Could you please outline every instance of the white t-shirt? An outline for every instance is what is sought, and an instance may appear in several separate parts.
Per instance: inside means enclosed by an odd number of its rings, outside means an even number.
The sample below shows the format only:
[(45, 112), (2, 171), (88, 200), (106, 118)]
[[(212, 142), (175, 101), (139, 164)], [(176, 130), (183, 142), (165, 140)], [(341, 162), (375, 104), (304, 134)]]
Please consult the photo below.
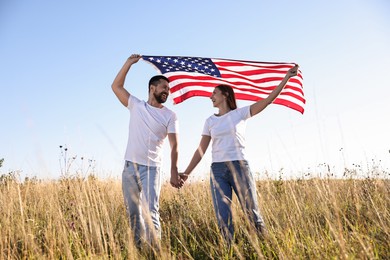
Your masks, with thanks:
[(251, 117), (250, 112), (250, 106), (247, 106), (235, 109), (221, 116), (212, 115), (206, 120), (202, 134), (203, 135), (211, 136), (212, 142), (212, 162), (221, 162), (237, 160), (245, 160), (245, 138), (246, 120)]
[(140, 100), (132, 95), (130, 95), (128, 103), (128, 108), (130, 111), (129, 134), (127, 147), (125, 155), (125, 160), (148, 166), (161, 166), (162, 156), (162, 148), (164, 140), (167, 136), (168, 133), (178, 133), (178, 122), (176, 114), (166, 107), (161, 108), (157, 108), (150, 105), (147, 102)]

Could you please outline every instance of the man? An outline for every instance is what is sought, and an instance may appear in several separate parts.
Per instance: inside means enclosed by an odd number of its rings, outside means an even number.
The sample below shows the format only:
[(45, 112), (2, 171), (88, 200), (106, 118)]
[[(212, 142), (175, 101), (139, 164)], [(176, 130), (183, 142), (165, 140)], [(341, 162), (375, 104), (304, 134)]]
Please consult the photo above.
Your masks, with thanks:
[(177, 166), (178, 156), (178, 121), (175, 113), (162, 105), (166, 101), (169, 94), (169, 81), (166, 77), (159, 75), (152, 77), (149, 82), (149, 94), (147, 102), (140, 100), (132, 95), (124, 88), (125, 78), (131, 66), (139, 61), (142, 55), (134, 54), (128, 58), (112, 83), (112, 90), (123, 105), (129, 109), (130, 113), (129, 134), (127, 147), (125, 157), (125, 164), (122, 176), (122, 189), (128, 214), (130, 219), (130, 223), (134, 236), (136, 246), (140, 248), (143, 241), (152, 246), (158, 246), (161, 235), (161, 231), (159, 217), (159, 198), (161, 187), (161, 176), (160, 172), (163, 141), (168, 136), (171, 149), (171, 175), (170, 182), (172, 186), (178, 188), (183, 185), (183, 181), (179, 178)]

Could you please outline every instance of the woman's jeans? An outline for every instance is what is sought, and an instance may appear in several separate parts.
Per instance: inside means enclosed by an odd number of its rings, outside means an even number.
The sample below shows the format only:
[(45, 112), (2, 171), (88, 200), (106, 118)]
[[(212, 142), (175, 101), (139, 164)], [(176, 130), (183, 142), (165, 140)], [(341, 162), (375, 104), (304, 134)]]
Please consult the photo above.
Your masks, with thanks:
[(233, 224), (231, 202), (232, 204), (232, 191), (234, 190), (243, 209), (245, 214), (258, 231), (259, 235), (263, 234), (265, 230), (264, 222), (260, 213), (258, 205), (255, 182), (247, 161), (245, 160), (238, 161), (220, 162), (211, 164), (211, 176), (210, 180), (213, 203), (219, 227), (224, 238), (230, 245), (234, 236), (234, 228)]
[(124, 197), (127, 212), (129, 216), (131, 228), (134, 234), (134, 239), (137, 247), (141, 247), (142, 242), (145, 242), (153, 246), (161, 239), (161, 233), (159, 215), (159, 198), (161, 189), (160, 168), (142, 165), (128, 161), (126, 161), (122, 175), (122, 190)]

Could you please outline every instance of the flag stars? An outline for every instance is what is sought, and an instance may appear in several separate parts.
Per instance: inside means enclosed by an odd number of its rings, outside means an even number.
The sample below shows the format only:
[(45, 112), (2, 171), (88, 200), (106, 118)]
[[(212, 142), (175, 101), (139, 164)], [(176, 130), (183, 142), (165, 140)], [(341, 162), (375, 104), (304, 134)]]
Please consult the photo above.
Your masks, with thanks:
[(157, 57), (148, 57), (148, 60), (156, 66), (162, 73), (173, 72), (177, 71), (177, 72), (181, 71), (190, 72), (188, 73), (195, 72), (210, 75), (217, 77), (219, 77), (219, 71), (212, 61), (208, 58), (186, 57), (174, 57), (161, 56)]

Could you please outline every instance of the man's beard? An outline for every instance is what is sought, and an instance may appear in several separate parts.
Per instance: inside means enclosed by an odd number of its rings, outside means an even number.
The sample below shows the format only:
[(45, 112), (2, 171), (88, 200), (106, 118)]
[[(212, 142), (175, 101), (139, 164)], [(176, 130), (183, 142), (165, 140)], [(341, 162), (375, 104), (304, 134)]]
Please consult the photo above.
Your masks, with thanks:
[[(156, 94), (156, 92), (154, 93), (153, 94), (157, 102), (161, 104), (166, 102), (166, 100), (169, 94), (165, 92), (161, 92), (160, 94)], [(163, 96), (164, 93), (166, 96), (165, 100), (162, 96)]]

